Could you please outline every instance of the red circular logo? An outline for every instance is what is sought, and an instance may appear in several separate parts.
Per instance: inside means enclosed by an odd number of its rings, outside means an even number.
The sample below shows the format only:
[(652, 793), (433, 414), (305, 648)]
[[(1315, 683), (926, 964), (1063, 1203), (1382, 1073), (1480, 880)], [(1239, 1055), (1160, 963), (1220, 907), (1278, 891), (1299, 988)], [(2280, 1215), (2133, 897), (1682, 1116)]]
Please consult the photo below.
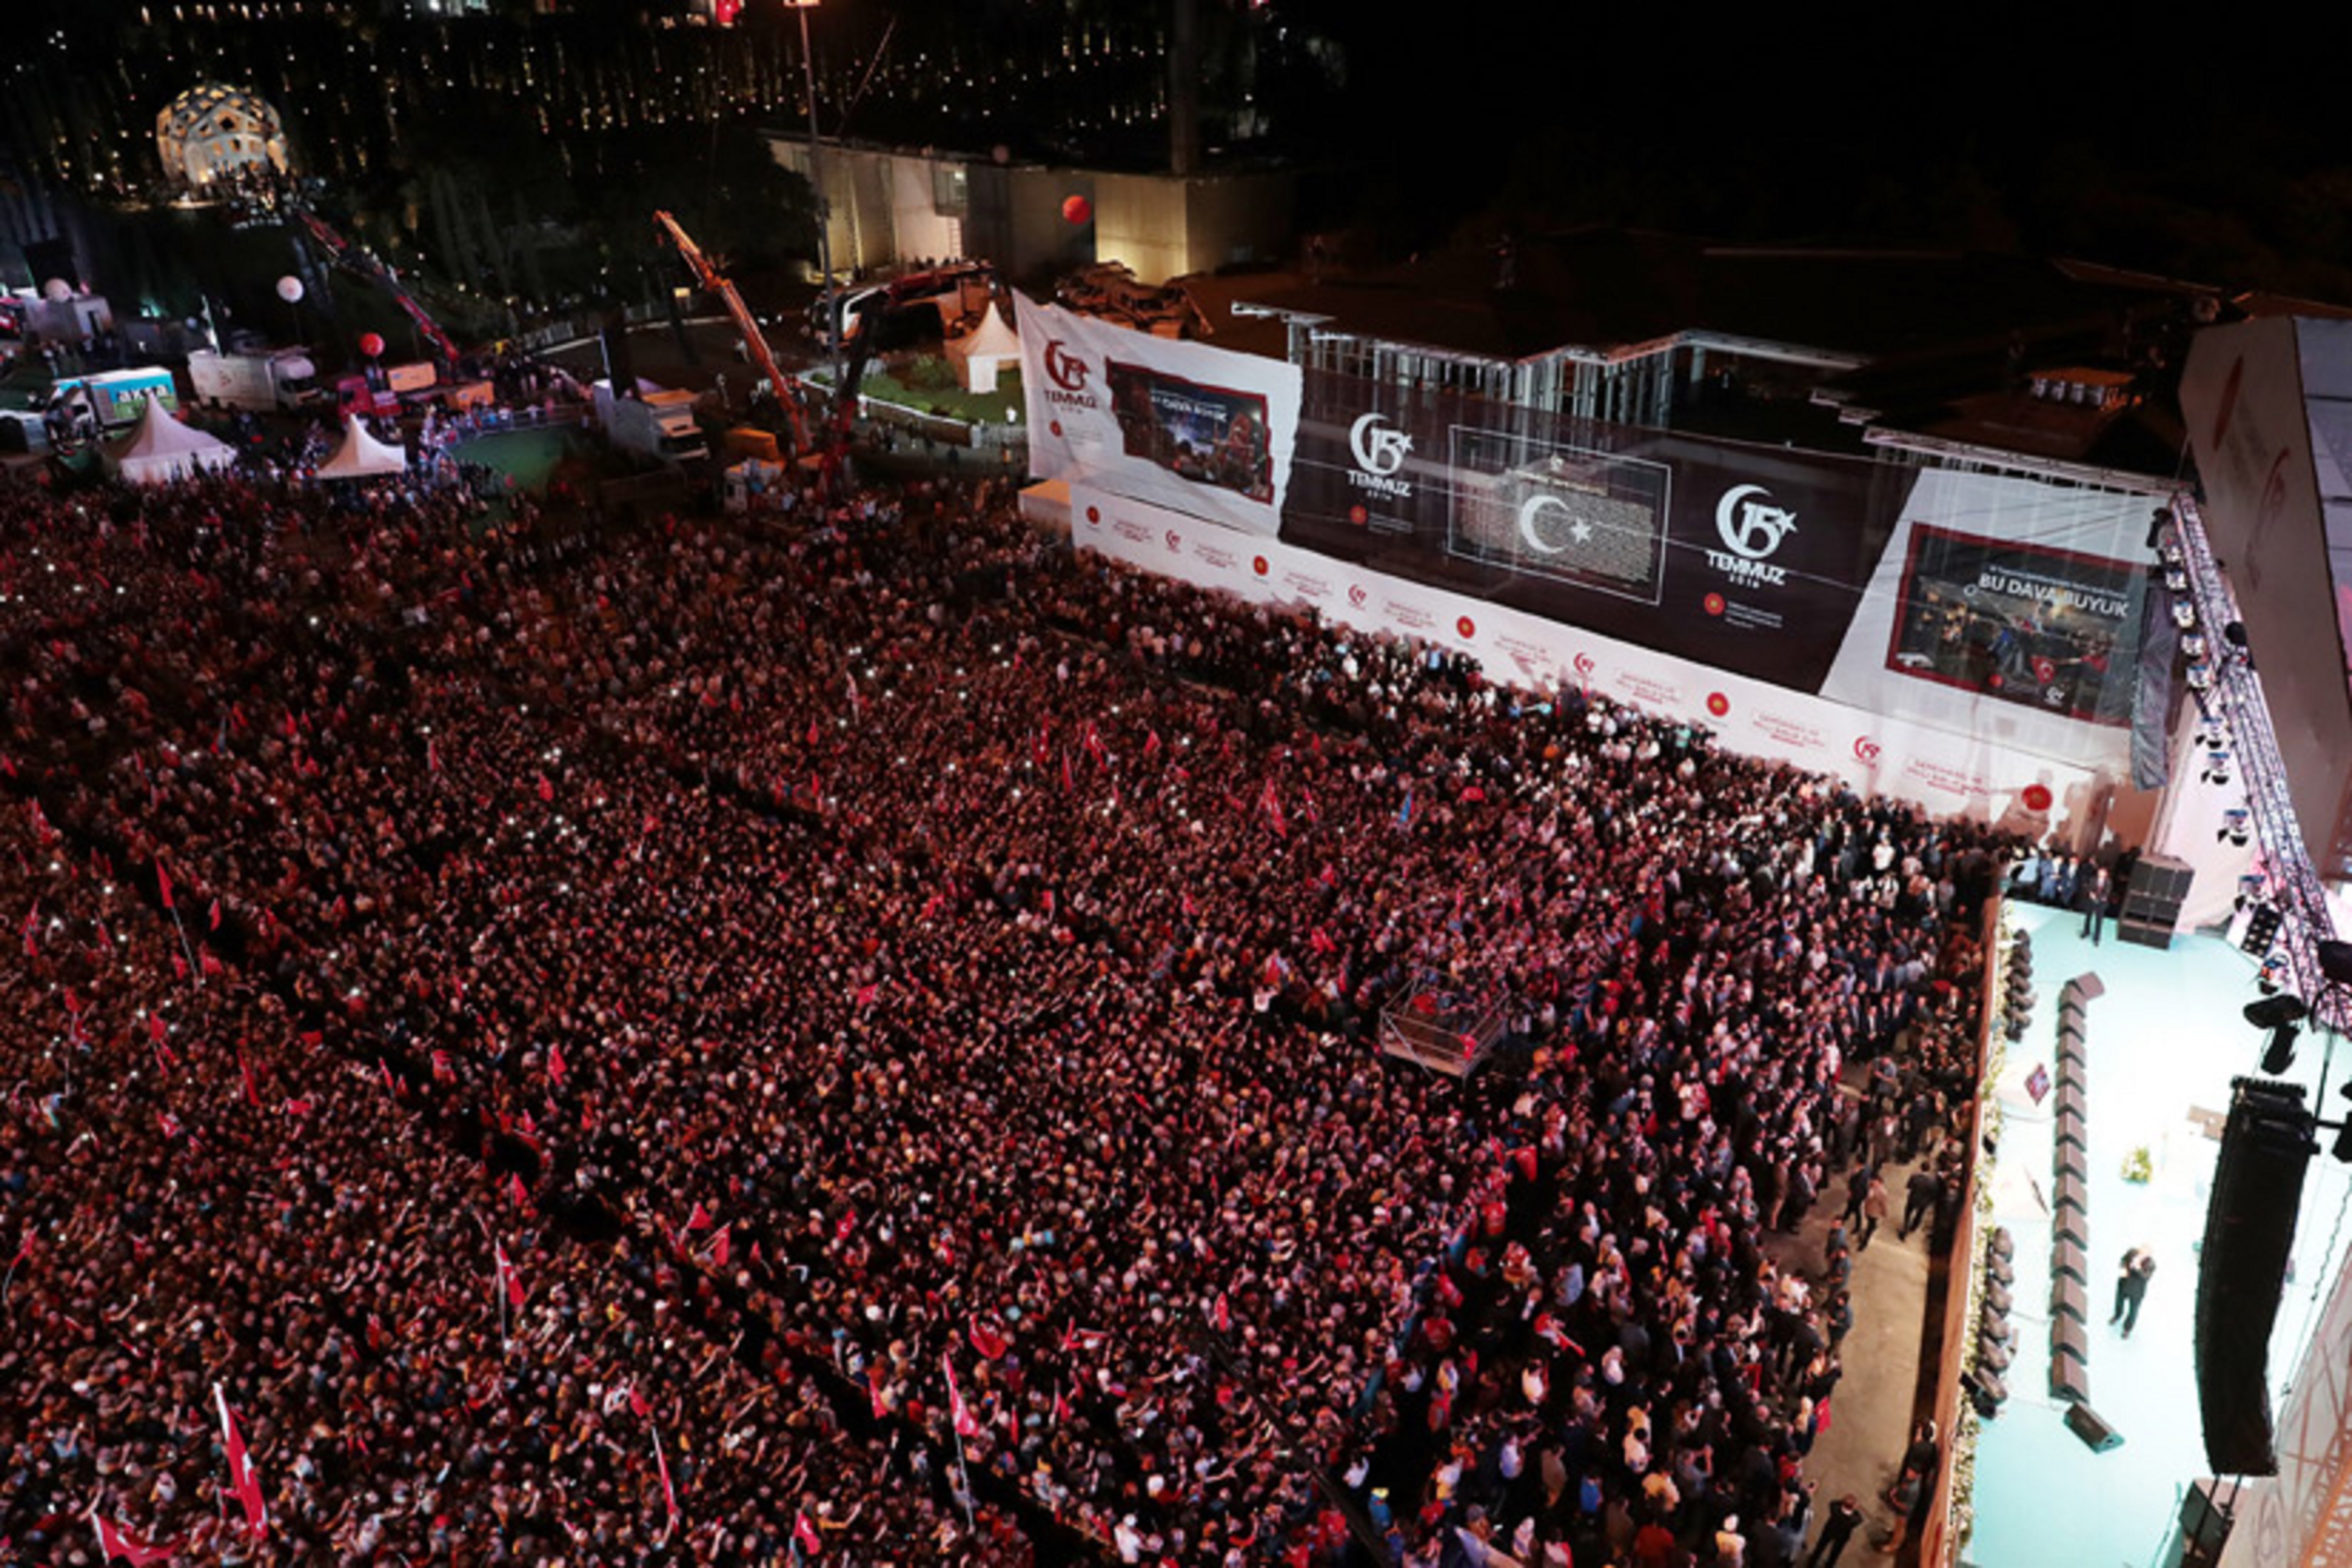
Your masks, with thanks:
[(1058, 420), (1051, 420), (1049, 424), (1049, 432), (1055, 437), (1062, 437), (1064, 428)]
[(1719, 719), (1727, 714), (1731, 706), (1729, 700), (1724, 693), (1717, 691), (1709, 694), (1706, 701), (1706, 705), (1709, 712)]
[(1726, 602), (1721, 594), (1710, 592), (1704, 596), (1703, 605), (1706, 614), (1712, 616), (1720, 616), (1725, 613)]
[(1360, 608), (1369, 601), (1369, 593), (1360, 584), (1351, 584), (1348, 591), (1348, 596), (1351, 605)]
[(1593, 674), (1597, 667), (1595, 661), (1588, 653), (1579, 652), (1574, 657), (1572, 662), (1574, 668), (1580, 677), (1589, 678)]
[(1355, 526), (1362, 527), (1368, 524), (1368, 512), (1366, 508), (1360, 503), (1349, 507), (1349, 521)]
[(1260, 555), (1255, 557), (1253, 561), (1253, 569), (1257, 575), (1265, 576), (1270, 573), (1270, 564), (1265, 557)]
[(1100, 521), (1100, 512), (1097, 507), (1090, 505), (1087, 508), (1086, 515), (1087, 522), (1091, 525), (1099, 526)]
[(1853, 743), (1853, 753), (1856, 759), (1864, 763), (1874, 764), (1878, 761), (1882, 753), (1882, 748), (1875, 741), (1866, 735), (1856, 737)]
[(1465, 639), (1475, 638), (1476, 629), (1475, 623), (1470, 616), (1465, 616), (1457, 619), (1456, 629), (1459, 636)]
[(2053, 803), (2053, 792), (2045, 785), (2038, 783), (2025, 787), (2021, 795), (2021, 800), (2029, 810), (2036, 812), (2047, 811)]
[(1181, 552), (1181, 537), (1177, 531), (1170, 530), (1165, 532), (1164, 537), (1167, 547), (1171, 552)]

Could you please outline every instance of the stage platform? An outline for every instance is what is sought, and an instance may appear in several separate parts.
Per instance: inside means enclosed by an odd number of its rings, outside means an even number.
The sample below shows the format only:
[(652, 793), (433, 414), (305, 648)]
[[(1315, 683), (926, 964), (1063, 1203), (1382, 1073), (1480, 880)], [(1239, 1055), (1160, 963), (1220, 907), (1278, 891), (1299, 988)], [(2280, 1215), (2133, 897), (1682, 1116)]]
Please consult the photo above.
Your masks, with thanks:
[[(2011, 1045), (1995, 1097), (2004, 1117), (1990, 1219), (2014, 1235), (2016, 1357), (2006, 1376), (2011, 1397), (1981, 1430), (1974, 1474), (1975, 1530), (1959, 1560), (1984, 1568), (2147, 1568), (2163, 1563), (2182, 1495), (2206, 1472), (2194, 1373), (2192, 1331), (2199, 1251), (2231, 1078), (2257, 1073), (2263, 1037), (2241, 1014), (2257, 996), (2252, 961), (2214, 936), (2180, 936), (2168, 952), (2109, 941), (2095, 949), (2079, 936), (2080, 917), (2017, 903), (2011, 924), (2032, 934), (2036, 1010), (2022, 1041)], [(2095, 973), (2105, 993), (2087, 1005), (2088, 1406), (2122, 1435), (2123, 1446), (2096, 1454), (2063, 1423), (2065, 1405), (2047, 1393), (2055, 1093), (2035, 1107), (2024, 1086), (2037, 1064), (2056, 1075), (2057, 1005), (2065, 981)], [(2270, 1352), (2274, 1413), (2342, 1262), (2352, 1170), (2328, 1157), (2325, 1135), (2305, 1183), (2293, 1268)], [(2136, 1246), (2158, 1260), (2136, 1332), (2127, 1340), (2108, 1325), (2119, 1258)], [(2315, 1087), (2326, 1041), (2307, 1034), (2288, 1079)], [(2153, 1170), (2145, 1185), (2123, 1179), (2126, 1159), (2145, 1144)], [(2333, 1090), (2352, 1070), (2352, 1052), (2338, 1052), (2324, 1114), (2345, 1109)]]

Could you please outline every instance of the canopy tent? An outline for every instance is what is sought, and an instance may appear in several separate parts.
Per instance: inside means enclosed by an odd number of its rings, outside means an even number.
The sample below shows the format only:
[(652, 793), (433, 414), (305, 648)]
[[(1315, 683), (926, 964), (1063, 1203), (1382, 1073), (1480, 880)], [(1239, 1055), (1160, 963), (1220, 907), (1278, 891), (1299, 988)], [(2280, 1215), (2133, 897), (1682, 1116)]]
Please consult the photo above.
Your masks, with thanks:
[(383, 443), (368, 431), (354, 415), (345, 416), (345, 437), (340, 448), (319, 468), (317, 477), (323, 480), (357, 479), (404, 473), (408, 466), (403, 450)]
[(948, 359), (957, 367), (960, 380), (968, 392), (991, 393), (996, 390), (1000, 367), (1007, 362), (1018, 365), (1021, 352), (1019, 341), (992, 301), (987, 307), (978, 326), (969, 334), (946, 345)]
[(108, 471), (128, 483), (160, 484), (228, 467), (236, 457), (233, 447), (205, 432), (184, 424), (163, 408), (160, 399), (150, 397), (137, 426), (121, 441), (106, 448), (104, 458)]

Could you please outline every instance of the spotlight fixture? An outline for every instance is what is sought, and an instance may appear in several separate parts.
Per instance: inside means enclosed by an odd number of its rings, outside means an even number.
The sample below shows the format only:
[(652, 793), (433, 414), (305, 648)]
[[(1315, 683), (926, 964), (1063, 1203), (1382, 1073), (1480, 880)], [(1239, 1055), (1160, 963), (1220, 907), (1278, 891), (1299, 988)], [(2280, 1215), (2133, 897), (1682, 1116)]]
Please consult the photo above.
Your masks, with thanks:
[(2274, 997), (2281, 992), (2287, 969), (2286, 960), (2283, 952), (2274, 950), (2264, 957), (2258, 970), (2256, 982), (2258, 990), (2264, 997)]
[(2281, 994), (2246, 1005), (2242, 1014), (2251, 1026), (2260, 1029), (2274, 1029), (2280, 1026), (2299, 1024), (2310, 1015), (2305, 1000), (2292, 994)]
[(2300, 1033), (2299, 1026), (2293, 1023), (2282, 1023), (2273, 1029), (2262, 1058), (2261, 1065), (2263, 1074), (2274, 1077), (2282, 1075), (2291, 1068), (2294, 1059), (2296, 1040)]

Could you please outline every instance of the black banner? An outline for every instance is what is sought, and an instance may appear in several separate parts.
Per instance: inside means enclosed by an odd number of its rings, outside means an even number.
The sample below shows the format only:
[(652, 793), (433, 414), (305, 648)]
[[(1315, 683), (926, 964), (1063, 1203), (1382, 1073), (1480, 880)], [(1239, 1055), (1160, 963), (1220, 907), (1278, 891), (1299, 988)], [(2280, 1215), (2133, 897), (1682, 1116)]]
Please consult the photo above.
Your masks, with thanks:
[(1308, 371), (1281, 535), (1286, 542), (1800, 690), (1819, 691), (1899, 515), (1911, 474), (1894, 466), (1605, 425), (1434, 391), (1409, 392), (1360, 379)]

